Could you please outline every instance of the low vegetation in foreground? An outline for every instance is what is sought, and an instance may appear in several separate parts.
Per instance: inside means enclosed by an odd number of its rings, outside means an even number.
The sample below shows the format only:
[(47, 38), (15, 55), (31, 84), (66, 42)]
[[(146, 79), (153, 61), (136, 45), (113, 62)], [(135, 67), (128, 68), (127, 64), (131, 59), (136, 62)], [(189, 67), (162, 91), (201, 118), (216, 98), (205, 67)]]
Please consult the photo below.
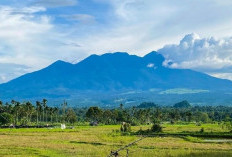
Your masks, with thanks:
[[(46, 99), (41, 102), (37, 102), (35, 106), (29, 102), (21, 103), (14, 101), (4, 104), (0, 102), (0, 124), (2, 128), (0, 130), (0, 156), (107, 156), (119, 149), (141, 138), (141, 140), (119, 152), (120, 156), (179, 156), (208, 156), (212, 157), (217, 156), (231, 156), (232, 152), (232, 126), (231, 121), (232, 115), (232, 111), (231, 107), (219, 106), (220, 107), (201, 106), (192, 106), (186, 101), (178, 103), (171, 107), (161, 107), (153, 103), (143, 103), (137, 107), (125, 108), (122, 103), (118, 108), (110, 109), (102, 109), (97, 107), (83, 108), (69, 108), (66, 102), (58, 108), (48, 107)], [(60, 124), (66, 124), (66, 129), (61, 129)]]
[[(39, 128), (31, 129), (33, 128), (7, 129), (0, 129), (0, 156), (106, 156), (110, 154), (110, 152), (118, 149), (140, 138), (140, 136), (131, 134), (130, 133), (126, 134), (119, 131), (121, 125), (105, 125), (103, 126), (77, 126), (73, 129), (66, 129), (62, 130), (59, 128)], [(129, 156), (207, 156), (224, 156), (222, 157), (231, 156), (232, 152), (232, 146), (231, 141), (208, 141), (212, 138), (204, 138), (188, 136), (183, 137), (179, 136), (155, 136), (153, 137), (147, 137), (128, 148)], [(162, 124), (163, 129), (163, 133), (180, 133), (188, 131), (189, 132), (198, 132), (203, 127), (205, 132), (211, 133), (212, 131), (224, 133), (224, 131), (219, 124), (202, 124), (202, 126), (197, 126), (194, 124)], [(131, 126), (131, 132), (136, 132), (140, 130), (146, 130), (150, 128), (150, 124), (145, 126)], [(119, 155), (126, 156), (128, 150), (119, 151)]]

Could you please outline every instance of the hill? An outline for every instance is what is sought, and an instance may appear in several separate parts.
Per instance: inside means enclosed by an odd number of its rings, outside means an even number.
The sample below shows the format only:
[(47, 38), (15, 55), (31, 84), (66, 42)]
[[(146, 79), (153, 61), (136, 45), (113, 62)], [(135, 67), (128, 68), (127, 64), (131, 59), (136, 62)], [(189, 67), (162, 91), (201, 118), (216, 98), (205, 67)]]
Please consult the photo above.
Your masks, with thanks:
[(179, 102), (175, 104), (174, 103), (174, 108), (187, 108), (191, 107), (191, 103), (190, 105), (188, 101), (184, 100), (184, 101)]

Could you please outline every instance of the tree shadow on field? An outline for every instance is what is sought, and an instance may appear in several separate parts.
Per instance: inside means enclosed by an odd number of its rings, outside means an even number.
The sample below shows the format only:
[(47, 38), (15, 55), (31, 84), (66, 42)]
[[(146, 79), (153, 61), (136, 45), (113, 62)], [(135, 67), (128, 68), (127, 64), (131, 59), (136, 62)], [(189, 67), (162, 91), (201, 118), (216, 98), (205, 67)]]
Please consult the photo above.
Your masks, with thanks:
[(102, 143), (96, 142), (91, 142), (77, 141), (70, 141), (70, 143), (79, 144), (89, 144), (97, 146), (97, 145), (101, 146), (99, 145), (107, 145)]

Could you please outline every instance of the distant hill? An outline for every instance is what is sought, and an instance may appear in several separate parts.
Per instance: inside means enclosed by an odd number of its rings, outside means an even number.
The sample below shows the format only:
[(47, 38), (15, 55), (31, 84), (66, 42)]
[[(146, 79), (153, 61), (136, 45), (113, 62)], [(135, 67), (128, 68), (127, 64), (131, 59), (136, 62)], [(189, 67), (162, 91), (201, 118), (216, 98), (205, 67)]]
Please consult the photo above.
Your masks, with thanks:
[(152, 102), (145, 102), (141, 103), (141, 104), (136, 107), (138, 108), (153, 108), (158, 107), (158, 105)]
[[(58, 61), (41, 70), (29, 73), (6, 83), (0, 85), (0, 99), (6, 100), (11, 99), (34, 99), (32, 100), (43, 98), (58, 100), (68, 99), (67, 100), (84, 104), (118, 104), (119, 102), (128, 103), (148, 101), (151, 97), (156, 97), (160, 98), (159, 92), (171, 89), (189, 89), (199, 91), (207, 91), (220, 93), (232, 91), (232, 82), (228, 80), (220, 79), (202, 73), (187, 69), (171, 69), (163, 66), (164, 57), (156, 52), (152, 52), (142, 57), (118, 52), (116, 53), (109, 53), (101, 55), (92, 55), (77, 64), (73, 64), (62, 61)], [(210, 99), (211, 96), (207, 96), (205, 92), (206, 97)]]
[(178, 103), (174, 104), (174, 108), (187, 108), (191, 107), (191, 105), (187, 100), (183, 100), (185, 101), (182, 101)]

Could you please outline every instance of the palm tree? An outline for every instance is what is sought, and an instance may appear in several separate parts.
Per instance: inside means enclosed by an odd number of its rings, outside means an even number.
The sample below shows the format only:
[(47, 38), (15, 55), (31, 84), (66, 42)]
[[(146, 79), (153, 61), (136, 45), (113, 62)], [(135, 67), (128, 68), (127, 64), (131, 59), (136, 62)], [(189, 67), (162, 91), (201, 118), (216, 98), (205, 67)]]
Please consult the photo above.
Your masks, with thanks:
[(47, 124), (48, 119), (48, 115), (49, 107), (47, 105), (45, 108), (46, 121)]
[(13, 108), (11, 104), (7, 103), (6, 103), (5, 107), (5, 111), (9, 113), (10, 115), (13, 111)]
[(32, 102), (27, 101), (29, 102), (26, 102), (25, 108), (26, 107), (27, 121), (30, 122), (31, 122), (31, 116), (33, 112), (34, 106), (30, 103)]
[(0, 114), (3, 110), (3, 103), (4, 102), (0, 101)]
[(20, 102), (14, 102), (14, 104), (15, 104), (13, 109), (14, 111), (15, 116), (14, 114), (15, 120), (15, 124), (16, 126), (19, 120), (19, 116), (21, 105), (20, 107)]
[(14, 100), (12, 100), (11, 103), (13, 105), (15, 105), (16, 101)]
[(64, 103), (60, 105), (62, 106), (62, 111), (63, 113), (61, 114), (63, 114), (62, 117), (62, 118), (65, 123), (65, 117), (66, 111), (67, 103), (64, 99)]
[(121, 103), (120, 105), (120, 109), (123, 110), (124, 105)]
[(14, 125), (16, 125), (16, 120), (17, 122), (16, 118), (17, 120), (17, 110), (15, 106), (16, 102), (15, 100), (11, 100), (11, 104), (14, 106), (13, 109), (14, 121)]
[(56, 107), (54, 108), (54, 112), (56, 115), (56, 121), (58, 124), (58, 117), (59, 111), (58, 107)]
[(50, 120), (52, 124), (53, 122), (53, 115), (55, 114), (56, 110), (56, 109), (51, 107), (49, 110), (50, 112)]
[(45, 113), (45, 111), (47, 104), (47, 100), (45, 99), (42, 100), (43, 104), (43, 123), (45, 121), (44, 117)]
[[(37, 117), (37, 125), (38, 127), (39, 118), (39, 114), (41, 114), (42, 107), (40, 102), (38, 101), (36, 101), (36, 105)], [(41, 118), (40, 116), (40, 120), (41, 122)]]

